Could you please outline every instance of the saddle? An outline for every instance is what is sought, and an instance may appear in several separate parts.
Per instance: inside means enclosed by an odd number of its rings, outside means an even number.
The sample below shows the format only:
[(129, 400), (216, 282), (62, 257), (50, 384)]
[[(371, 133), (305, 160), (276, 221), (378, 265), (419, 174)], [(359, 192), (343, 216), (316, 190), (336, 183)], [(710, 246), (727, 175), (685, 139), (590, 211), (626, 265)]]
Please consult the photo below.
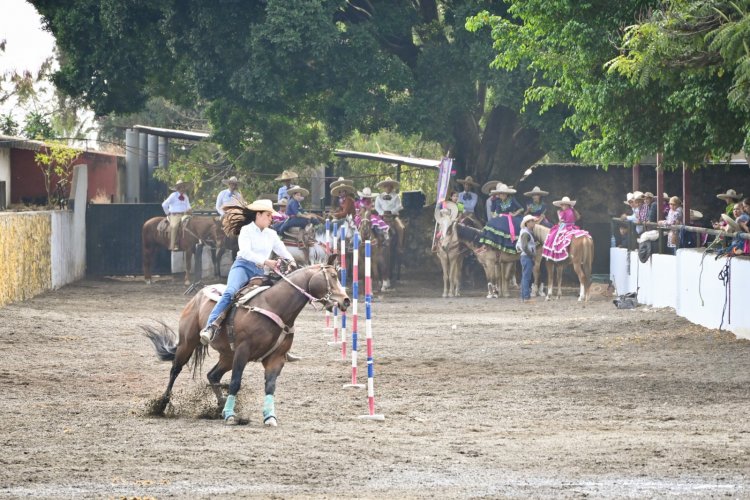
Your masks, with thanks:
[[(157, 226), (157, 233), (167, 238), (169, 237), (169, 228), (170, 226), (169, 219), (166, 215), (159, 223)], [(184, 229), (186, 225), (192, 216), (190, 215), (182, 215), (180, 226)]]
[(281, 237), (283, 243), (288, 246), (295, 246), (299, 248), (304, 248), (306, 245), (303, 228), (298, 227), (294, 227), (284, 231)]

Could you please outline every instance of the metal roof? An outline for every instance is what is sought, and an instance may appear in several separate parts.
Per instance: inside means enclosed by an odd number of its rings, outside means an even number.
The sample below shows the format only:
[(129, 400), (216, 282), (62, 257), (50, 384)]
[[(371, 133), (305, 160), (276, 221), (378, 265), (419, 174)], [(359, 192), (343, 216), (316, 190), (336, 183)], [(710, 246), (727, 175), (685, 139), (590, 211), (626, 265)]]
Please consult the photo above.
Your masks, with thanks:
[(441, 160), (426, 159), (397, 155), (389, 153), (371, 153), (337, 149), (333, 152), (338, 157), (364, 159), (370, 160), (424, 168), (438, 169), (441, 162)]
[(135, 125), (131, 128), (135, 130), (157, 136), (177, 139), (181, 139), (197, 141), (203, 140), (209, 137), (210, 133), (187, 131), (183, 130), (169, 129), (140, 125)]

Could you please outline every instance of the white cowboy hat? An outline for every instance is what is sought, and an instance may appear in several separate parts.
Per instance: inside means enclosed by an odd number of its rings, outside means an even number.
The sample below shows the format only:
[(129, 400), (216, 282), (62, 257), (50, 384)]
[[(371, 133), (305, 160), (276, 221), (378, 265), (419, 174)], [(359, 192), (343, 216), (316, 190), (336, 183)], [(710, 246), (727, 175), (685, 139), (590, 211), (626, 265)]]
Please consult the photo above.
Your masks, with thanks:
[(457, 204), (451, 201), (446, 201), (442, 203), (444, 207), (439, 210), (439, 214), (436, 218), (444, 217), (448, 217), (452, 221), (456, 220), (459, 214), (459, 210)]
[(252, 211), (261, 212), (271, 212), (274, 216), (279, 214), (274, 210), (272, 201), (269, 199), (258, 199), (249, 204), (245, 208)]
[(527, 192), (524, 193), (524, 196), (529, 197), (531, 197), (535, 195), (544, 196), (548, 196), (549, 192), (541, 190), (538, 186), (534, 186), (534, 187), (531, 191)]
[(465, 188), (468, 185), (476, 187), (479, 187), (479, 183), (475, 182), (472, 176), (468, 176), (464, 179), (457, 179), (455, 182), (458, 184), (463, 184)]
[(487, 182), (481, 187), (481, 192), (485, 194), (486, 195), (490, 195), (490, 191), (500, 183), (500, 181), (495, 180), (491, 180)]
[(699, 210), (690, 209), (690, 220), (696, 220), (704, 218), (702, 212), (698, 211)]
[(721, 214), (721, 219), (726, 223), (728, 228), (732, 231), (739, 231), (739, 226), (736, 221), (726, 214)]
[(373, 193), (369, 187), (365, 187), (362, 191), (357, 191), (358, 196), (361, 198), (372, 198), (376, 197), (379, 193)]
[(521, 227), (526, 227), (526, 226), (529, 221), (533, 221), (536, 222), (536, 217), (530, 214), (529, 214), (525, 216), (524, 217), (521, 222)]
[(386, 179), (376, 184), (376, 188), (380, 189), (384, 189), (386, 186), (390, 185), (394, 187), (394, 189), (398, 189), (400, 187), (400, 183), (398, 181), (394, 180), (389, 177), (386, 178)]
[(559, 207), (560, 207), (564, 204), (566, 204), (572, 207), (574, 207), (577, 202), (576, 200), (570, 200), (570, 198), (566, 196), (564, 196), (561, 200), (553, 201), (553, 205)]
[(338, 196), (340, 192), (348, 192), (354, 195), (356, 191), (353, 186), (347, 183), (343, 183), (335, 186), (331, 189), (331, 194), (334, 196)]
[(512, 194), (516, 193), (516, 190), (509, 187), (506, 184), (502, 183), (498, 183), (494, 189), (490, 191), (490, 194)]
[(192, 182), (188, 181), (178, 180), (171, 189), (175, 191), (176, 191), (180, 190), (181, 186), (184, 190), (188, 190), (192, 188), (193, 184)]
[(348, 180), (343, 177), (339, 177), (336, 181), (333, 181), (330, 185), (331, 189), (332, 189), (339, 186), (340, 185), (348, 185), (353, 187), (353, 182), (352, 180)]
[(743, 195), (741, 194), (738, 195), (734, 189), (728, 189), (726, 193), (720, 194), (717, 195), (717, 198), (724, 200), (730, 199), (736, 201), (742, 199)]
[(233, 184), (231, 183), (238, 184), (240, 183), (236, 176), (232, 176), (232, 177), (222, 180), (222, 183), (226, 185)]
[(633, 193), (629, 192), (626, 196), (626, 200), (623, 201), (624, 204), (628, 205), (631, 203), (629, 202), (633, 200)]
[(632, 199), (635, 200), (643, 200), (644, 198), (644, 193), (640, 191), (634, 191), (633, 194)]
[(305, 197), (309, 196), (309, 191), (306, 189), (298, 185), (293, 185), (295, 186), (291, 186), (287, 191), (287, 193), (290, 197), (295, 194), (300, 193)]
[(284, 170), (281, 175), (278, 176), (274, 179), (277, 181), (284, 181), (296, 179), (298, 178), (298, 174), (290, 170)]

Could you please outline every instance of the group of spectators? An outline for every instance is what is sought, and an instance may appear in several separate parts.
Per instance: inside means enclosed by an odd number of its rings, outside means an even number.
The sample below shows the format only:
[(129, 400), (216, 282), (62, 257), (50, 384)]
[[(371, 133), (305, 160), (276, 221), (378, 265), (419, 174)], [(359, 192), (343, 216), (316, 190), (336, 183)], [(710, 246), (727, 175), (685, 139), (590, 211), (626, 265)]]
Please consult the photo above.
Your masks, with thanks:
[[(744, 198), (732, 188), (723, 193), (718, 194), (717, 198), (726, 202), (726, 211), (709, 222), (705, 221), (703, 213), (690, 208), (689, 215), (685, 213), (682, 201), (678, 196), (669, 196), (663, 192), (663, 199), (666, 203), (660, 214), (656, 199), (653, 193), (636, 191), (632, 193), (628, 193), (624, 202), (630, 209), (621, 215), (621, 219), (635, 223), (635, 230), (640, 239), (649, 239), (650, 235), (646, 222), (656, 223), (660, 226), (665, 227), (680, 225), (703, 227), (726, 231), (729, 233), (750, 232), (750, 198)], [(707, 243), (708, 238), (706, 234), (698, 234), (680, 229), (667, 232), (667, 250), (673, 254), (677, 248), (702, 246)], [(620, 225), (617, 246), (627, 247), (630, 227)], [(745, 239), (735, 237), (731, 245), (739, 248), (735, 253), (750, 253)]]

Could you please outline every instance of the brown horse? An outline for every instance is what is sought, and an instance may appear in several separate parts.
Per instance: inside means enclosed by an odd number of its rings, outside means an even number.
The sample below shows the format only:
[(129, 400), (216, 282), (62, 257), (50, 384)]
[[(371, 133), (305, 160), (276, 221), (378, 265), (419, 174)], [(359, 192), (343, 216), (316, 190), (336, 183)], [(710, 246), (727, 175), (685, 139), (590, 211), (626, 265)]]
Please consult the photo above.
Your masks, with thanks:
[(448, 214), (436, 214), (437, 227), (439, 231), (439, 236), (433, 249), (439, 259), (443, 273), (443, 280), (444, 286), (442, 298), (460, 296), (461, 277), (463, 262), (466, 256), (466, 250), (464, 246), (455, 234), (455, 221)]
[(481, 244), (480, 239), (483, 231), (460, 222), (454, 222), (455, 230), (451, 232), (476, 255), (477, 260), (484, 269), (487, 280), (488, 293), (486, 298), (510, 297), (510, 283), (516, 264), (520, 259), (520, 255), (501, 251), (490, 246)]
[(370, 212), (368, 210), (362, 218), (359, 229), (360, 242), (359, 259), (358, 265), (364, 270), (365, 253), (364, 249), (366, 240), (371, 240), (371, 277), (374, 289), (384, 292), (391, 288), (391, 275), (390, 260), (392, 247), (389, 240), (383, 232), (375, 233), (369, 216)]
[[(550, 300), (556, 278), (557, 288), (557, 299), (561, 298), (561, 287), (563, 270), (568, 265), (572, 265), (579, 280), (580, 288), (578, 301), (588, 302), (591, 282), (592, 265), (594, 256), (594, 244), (591, 235), (573, 238), (568, 248), (569, 257), (563, 261), (556, 262), (545, 258), (548, 280), (546, 300)], [(533, 231), (534, 237), (539, 243), (539, 254), (541, 254), (541, 247), (545, 242), (550, 229), (540, 224), (535, 224)], [(535, 263), (535, 285), (539, 286), (540, 277), (539, 268), (541, 262), (538, 258)]]
[[(223, 325), (210, 345), (219, 352), (219, 362), (206, 374), (220, 406), (224, 406), (223, 415), (227, 424), (239, 424), (234, 412), (234, 401), (240, 388), (242, 375), (247, 363), (251, 361), (261, 361), (265, 371), (265, 400), (263, 410), (265, 424), (275, 426), (277, 422), (274, 407), (274, 396), (276, 381), (286, 361), (286, 354), (292, 346), (295, 320), (305, 305), (317, 303), (330, 310), (334, 305), (344, 311), (350, 306), (350, 299), (338, 280), (336, 268), (332, 265), (336, 257), (332, 255), (327, 264), (320, 264), (298, 269), (276, 283), (269, 289), (252, 298), (248, 303), (237, 308), (233, 323), (234, 350), (231, 345), (226, 326)], [(194, 377), (199, 370), (209, 348), (200, 344), (199, 333), (216, 303), (201, 291), (193, 297), (183, 310), (179, 322), (179, 337), (176, 345), (173, 332), (165, 326), (161, 328), (143, 327), (148, 338), (153, 342), (157, 357), (163, 361), (172, 361), (169, 383), (166, 390), (155, 406), (156, 413), (162, 414), (170, 399), (173, 386), (184, 365), (192, 358)], [(224, 398), (219, 384), (223, 374), (232, 371), (228, 397)]]
[[(190, 276), (195, 245), (200, 242), (216, 248), (219, 242), (225, 238), (219, 224), (213, 216), (192, 216), (183, 223), (179, 232), (177, 242), (180, 249), (185, 252), (185, 284), (189, 285), (191, 281)], [(151, 218), (144, 223), (142, 230), (142, 254), (144, 277), (146, 283), (151, 284), (151, 270), (153, 259), (159, 247), (169, 249), (170, 240), (168, 230), (159, 232), (157, 228), (165, 218), (161, 216)]]

